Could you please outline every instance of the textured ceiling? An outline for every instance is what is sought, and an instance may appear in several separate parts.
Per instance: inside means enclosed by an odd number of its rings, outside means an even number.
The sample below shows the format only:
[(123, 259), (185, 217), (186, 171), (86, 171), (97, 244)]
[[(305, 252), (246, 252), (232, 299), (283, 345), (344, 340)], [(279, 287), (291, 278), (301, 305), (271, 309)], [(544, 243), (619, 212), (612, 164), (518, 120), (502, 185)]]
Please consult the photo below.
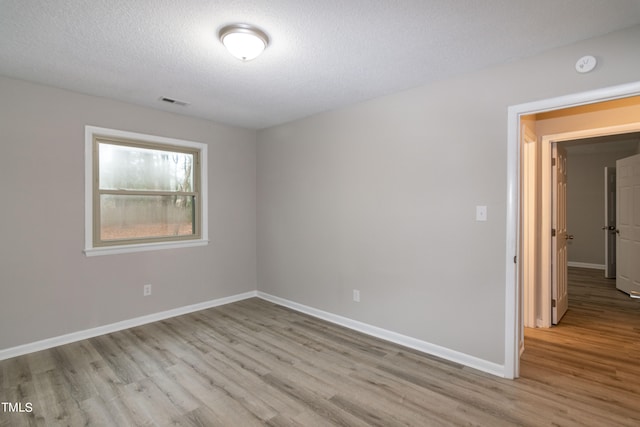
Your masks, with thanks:
[[(0, 0), (0, 74), (8, 76), (249, 128), (263, 128), (442, 79), (535, 54), (545, 50), (640, 23), (640, 0), (631, 0), (297, 0)], [(228, 23), (249, 22), (267, 31), (272, 42), (262, 56), (244, 64), (227, 53), (216, 37), (217, 30)], [(158, 98), (167, 97), (190, 103), (184, 107), (162, 103)]]

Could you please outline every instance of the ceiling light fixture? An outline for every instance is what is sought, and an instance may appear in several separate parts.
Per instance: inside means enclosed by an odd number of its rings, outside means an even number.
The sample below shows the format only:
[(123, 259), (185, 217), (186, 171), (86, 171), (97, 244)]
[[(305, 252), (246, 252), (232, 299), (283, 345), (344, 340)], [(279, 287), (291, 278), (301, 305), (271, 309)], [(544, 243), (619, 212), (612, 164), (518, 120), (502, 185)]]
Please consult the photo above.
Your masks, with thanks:
[(268, 46), (269, 39), (266, 33), (255, 27), (245, 24), (232, 24), (224, 27), (220, 30), (219, 35), (220, 40), (230, 53), (237, 58), (243, 61), (248, 61), (253, 59), (260, 55), (264, 49)]

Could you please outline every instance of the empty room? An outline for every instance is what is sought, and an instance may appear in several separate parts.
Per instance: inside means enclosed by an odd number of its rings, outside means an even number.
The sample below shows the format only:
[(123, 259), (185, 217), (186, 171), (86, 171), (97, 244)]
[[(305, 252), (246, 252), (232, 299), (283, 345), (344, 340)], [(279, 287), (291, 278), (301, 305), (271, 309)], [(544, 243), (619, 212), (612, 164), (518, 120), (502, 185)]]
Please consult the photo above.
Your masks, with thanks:
[[(551, 165), (557, 148), (583, 138), (624, 138), (626, 159), (638, 159), (640, 123), (640, 4), (637, 0), (337, 1), (0, 0), (0, 181), (2, 185), (0, 260), (0, 426), (243, 426), (640, 425), (640, 248), (640, 167), (623, 164), (620, 218), (607, 232), (619, 249), (618, 275), (605, 280), (598, 256), (579, 258), (580, 232), (574, 242), (553, 221)], [(558, 253), (583, 264), (559, 270)], [(573, 209), (573, 224), (595, 223)], [(565, 272), (559, 299), (554, 276)], [(591, 177), (591, 172), (568, 171), (570, 177)], [(563, 321), (551, 320), (563, 303)]]

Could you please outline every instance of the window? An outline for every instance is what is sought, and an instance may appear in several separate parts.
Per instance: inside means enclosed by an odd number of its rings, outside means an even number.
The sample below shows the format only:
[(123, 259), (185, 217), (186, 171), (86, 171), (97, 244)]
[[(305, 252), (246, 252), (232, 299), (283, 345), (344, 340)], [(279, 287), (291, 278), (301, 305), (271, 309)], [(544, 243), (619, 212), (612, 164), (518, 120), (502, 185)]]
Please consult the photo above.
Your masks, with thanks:
[(207, 244), (206, 203), (206, 145), (199, 143), (87, 126), (85, 146), (86, 166), (86, 223), (85, 252), (87, 256), (201, 245)]

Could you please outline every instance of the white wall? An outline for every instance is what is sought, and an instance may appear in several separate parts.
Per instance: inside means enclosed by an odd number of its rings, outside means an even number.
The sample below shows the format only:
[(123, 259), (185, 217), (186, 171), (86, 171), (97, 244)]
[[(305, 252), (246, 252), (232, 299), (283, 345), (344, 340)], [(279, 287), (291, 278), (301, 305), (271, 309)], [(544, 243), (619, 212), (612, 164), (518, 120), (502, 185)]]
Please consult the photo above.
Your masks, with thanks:
[[(258, 132), (258, 287), (260, 291), (406, 335), (495, 363), (504, 364), (507, 107), (513, 105), (637, 80), (640, 63), (640, 26), (559, 49), (528, 59), (385, 97)], [(573, 68), (576, 60), (587, 53), (599, 57), (601, 65), (591, 74), (578, 75)], [(475, 222), (475, 205), (488, 205), (488, 222)], [(361, 303), (351, 302), (352, 288), (361, 290)]]
[[(0, 177), (2, 201), (0, 211), (1, 236), (0, 245), (0, 350), (40, 340), (183, 306), (256, 290), (256, 208), (255, 203), (256, 133), (187, 117), (0, 77)], [(209, 246), (203, 247), (86, 258), (84, 253), (84, 128), (86, 124), (168, 137), (198, 141), (208, 144), (209, 166)], [(153, 283), (153, 295), (145, 298), (141, 295), (144, 283)]]

